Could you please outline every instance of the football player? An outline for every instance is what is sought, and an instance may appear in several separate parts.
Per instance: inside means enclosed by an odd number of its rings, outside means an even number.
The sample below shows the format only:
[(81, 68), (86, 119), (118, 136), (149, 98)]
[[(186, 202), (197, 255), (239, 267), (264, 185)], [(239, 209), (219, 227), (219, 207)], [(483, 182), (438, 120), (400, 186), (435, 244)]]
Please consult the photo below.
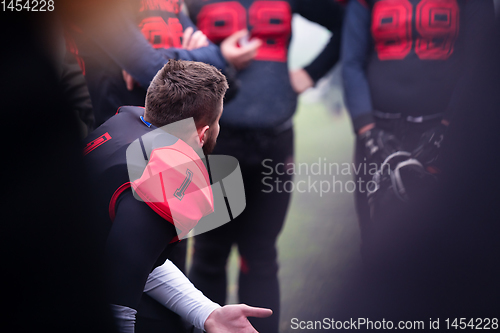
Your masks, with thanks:
[[(244, 303), (271, 308), (274, 313), (273, 317), (251, 321), (259, 332), (278, 332), (280, 308), (276, 241), (284, 222), (291, 194), (281, 188), (271, 190), (263, 184), (263, 174), (268, 172), (263, 163), (269, 161), (271, 166), (293, 163), (293, 127), (292, 120), (296, 107), (298, 94), (315, 84), (338, 61), (343, 7), (332, 0), (291, 0), (269, 1), (242, 0), (238, 1), (203, 0), (190, 0), (186, 2), (190, 17), (200, 30), (214, 43), (220, 45), (237, 42), (243, 47), (257, 41), (262, 42), (253, 60), (242, 59), (234, 64), (238, 68), (246, 67), (239, 72), (237, 77), (240, 83), (239, 92), (233, 99), (225, 104), (225, 112), (221, 119), (222, 132), (215, 152), (236, 157), (240, 164), (245, 186), (246, 208), (242, 214), (226, 225), (196, 237), (194, 254), (190, 277), (194, 284), (211, 298), (222, 304), (226, 302), (226, 264), (232, 245), (236, 243), (240, 256), (240, 268), (238, 288), (239, 300)], [(293, 14), (298, 14), (329, 29), (334, 34), (321, 53), (307, 67), (289, 73), (288, 64), (289, 43), (292, 36), (291, 22)], [(292, 175), (284, 173), (276, 176), (281, 184), (292, 180)]]
[[(213, 212), (213, 197), (208, 173), (203, 162), (195, 149), (202, 147), (207, 155), (213, 149), (219, 130), (219, 119), (222, 113), (222, 99), (228, 87), (226, 79), (217, 69), (205, 63), (170, 60), (154, 78), (148, 90), (145, 107), (123, 107), (111, 118), (89, 135), (84, 153), (95, 186), (96, 208), (96, 218), (106, 230), (104, 251), (108, 297), (120, 332), (184, 332), (184, 326), (179, 316), (167, 309), (171, 309), (195, 326), (208, 332), (255, 332), (247, 320), (246, 316), (267, 316), (271, 314), (271, 310), (241, 305), (222, 307), (203, 296), (170, 261), (164, 262), (180, 238), (185, 235), (198, 223), (199, 219)], [(196, 128), (183, 140), (158, 129), (187, 118), (193, 117)], [(135, 180), (131, 175), (138, 170), (140, 174)], [(189, 137), (194, 137), (193, 144)]]
[[(395, 152), (404, 151), (419, 163), (412, 163), (412, 169), (420, 164), (429, 171), (438, 172), (439, 152), (445, 140), (445, 132), (452, 119), (458, 97), (467, 90), (463, 72), (474, 70), (476, 63), (475, 54), (484, 41), (485, 32), (493, 20), (493, 2), (488, 0), (353, 0), (348, 3), (343, 34), (342, 48), (343, 76), (346, 101), (357, 138), (355, 153), (355, 163), (375, 163), (379, 166)], [(371, 188), (361, 187), (356, 191), (356, 204), (365, 255), (369, 251), (365, 248), (371, 228), (377, 228), (371, 216), (368, 195)], [(355, 175), (366, 184), (373, 175)], [(384, 210), (392, 209), (391, 204), (385, 204)], [(393, 189), (399, 186), (388, 186)]]

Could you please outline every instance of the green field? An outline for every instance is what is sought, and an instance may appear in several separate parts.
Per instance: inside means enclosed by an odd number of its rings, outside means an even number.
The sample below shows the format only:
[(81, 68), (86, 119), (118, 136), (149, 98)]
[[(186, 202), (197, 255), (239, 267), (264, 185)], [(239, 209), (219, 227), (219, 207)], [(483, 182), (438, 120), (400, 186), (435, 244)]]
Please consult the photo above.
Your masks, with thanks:
[[(354, 211), (353, 194), (347, 191), (333, 190), (321, 196), (313, 190), (309, 193), (302, 188), (303, 193), (293, 192), (291, 204), (285, 225), (278, 242), (280, 270), (279, 275), (281, 286), (281, 315), (280, 332), (291, 332), (290, 321), (295, 317), (304, 320), (320, 320), (327, 316), (335, 316), (334, 307), (341, 306), (341, 301), (337, 296), (350, 275), (358, 269), (360, 261), (359, 250), (359, 232)], [(353, 136), (348, 115), (344, 112), (340, 115), (331, 114), (322, 103), (309, 103), (302, 98), (299, 104), (298, 111), (294, 119), (295, 126), (296, 166), (300, 163), (311, 165), (319, 160), (328, 163), (350, 163), (352, 159), (353, 143)], [(237, 303), (237, 277), (238, 271), (237, 250), (233, 249), (229, 265), (229, 288), (228, 299), (229, 303)], [(352, 176), (331, 174), (324, 174), (316, 176), (303, 174), (295, 176), (295, 182), (303, 180), (307, 181), (308, 176), (317, 181), (331, 180), (333, 176), (344, 183), (352, 179)]]

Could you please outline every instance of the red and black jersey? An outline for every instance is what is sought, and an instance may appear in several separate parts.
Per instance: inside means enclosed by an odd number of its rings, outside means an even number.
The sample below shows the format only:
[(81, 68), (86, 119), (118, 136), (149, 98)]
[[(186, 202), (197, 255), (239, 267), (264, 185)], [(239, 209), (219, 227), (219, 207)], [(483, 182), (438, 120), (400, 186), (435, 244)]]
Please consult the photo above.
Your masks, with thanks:
[(113, 221), (116, 214), (117, 202), (122, 193), (132, 188), (138, 200), (142, 200), (154, 211), (164, 219), (175, 225), (181, 238), (196, 225), (200, 218), (213, 212), (213, 196), (211, 190), (209, 176), (204, 164), (194, 150), (183, 141), (146, 122), (142, 117), (144, 109), (140, 107), (121, 107), (116, 114), (87, 137), (84, 152), (93, 180), (96, 184), (100, 216), (105, 221)]
[(185, 0), (190, 17), (212, 42), (219, 43), (235, 32), (247, 28), (250, 33), (249, 39), (258, 38), (263, 41), (253, 62), (239, 73), (240, 88), (237, 96), (225, 105), (220, 124), (248, 128), (272, 128), (281, 125), (292, 117), (296, 107), (297, 97), (290, 84), (288, 70), (288, 55), (289, 45), (292, 35), (292, 15), (298, 14), (329, 29), (333, 34), (332, 38), (321, 54), (305, 69), (315, 82), (334, 66), (340, 55), (340, 31), (342, 23), (343, 8), (336, 0), (278, 0), (274, 1), (252, 0), (226, 1), (216, 0)]
[(131, 143), (138, 138), (152, 131), (152, 129), (144, 124), (139, 117), (144, 114), (144, 109), (136, 107), (123, 107), (118, 110), (117, 114), (89, 134), (85, 141), (85, 147), (84, 151), (86, 166), (87, 164), (95, 190), (93, 194), (98, 205), (96, 211), (102, 223), (110, 224), (109, 207), (114, 193), (123, 185), (130, 182), (127, 168), (126, 155), (126, 150)]
[(488, 8), (492, 5), (491, 1), (475, 0), (351, 0), (348, 6), (344, 31), (342, 56), (344, 67), (343, 74), (347, 104), (356, 128), (372, 121), (371, 114), (377, 111), (415, 117), (448, 113), (463, 69), (468, 66), (467, 53), (474, 52), (475, 42), (482, 28), (489, 19)]
[(181, 0), (141, 0), (137, 18), (139, 22), (138, 25), (145, 38), (146, 38), (155, 49), (162, 48), (169, 48), (171, 47), (182, 48), (183, 27), (178, 17), (183, 1)]

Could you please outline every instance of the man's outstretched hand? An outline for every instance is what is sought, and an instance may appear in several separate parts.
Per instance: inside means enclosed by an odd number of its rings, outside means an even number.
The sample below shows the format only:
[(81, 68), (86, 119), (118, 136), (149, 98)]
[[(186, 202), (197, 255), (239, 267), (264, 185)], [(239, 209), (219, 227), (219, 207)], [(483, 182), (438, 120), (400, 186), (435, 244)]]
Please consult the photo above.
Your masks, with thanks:
[(205, 331), (208, 333), (255, 333), (257, 332), (250, 323), (246, 317), (254, 317), (263, 318), (271, 316), (273, 311), (269, 309), (252, 307), (244, 304), (238, 304), (236, 305), (227, 305), (217, 309), (212, 312), (205, 322)]

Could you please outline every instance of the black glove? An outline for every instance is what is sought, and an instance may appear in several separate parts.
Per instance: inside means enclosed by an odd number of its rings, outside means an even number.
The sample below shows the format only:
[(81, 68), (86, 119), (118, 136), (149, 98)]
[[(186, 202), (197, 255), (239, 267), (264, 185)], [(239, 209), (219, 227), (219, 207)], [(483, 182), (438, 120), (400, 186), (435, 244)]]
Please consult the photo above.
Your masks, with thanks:
[(441, 124), (423, 133), (416, 147), (412, 153), (412, 157), (418, 160), (425, 166), (435, 165), (435, 164), (438, 159), (441, 147), (443, 143), (445, 133), (447, 128), (444, 124)]
[(382, 164), (387, 157), (393, 153), (400, 150), (399, 140), (392, 134), (382, 130), (376, 127), (371, 129), (358, 136), (363, 146), (365, 151), (365, 155), (367, 159), (367, 163), (375, 163), (378, 165)]

